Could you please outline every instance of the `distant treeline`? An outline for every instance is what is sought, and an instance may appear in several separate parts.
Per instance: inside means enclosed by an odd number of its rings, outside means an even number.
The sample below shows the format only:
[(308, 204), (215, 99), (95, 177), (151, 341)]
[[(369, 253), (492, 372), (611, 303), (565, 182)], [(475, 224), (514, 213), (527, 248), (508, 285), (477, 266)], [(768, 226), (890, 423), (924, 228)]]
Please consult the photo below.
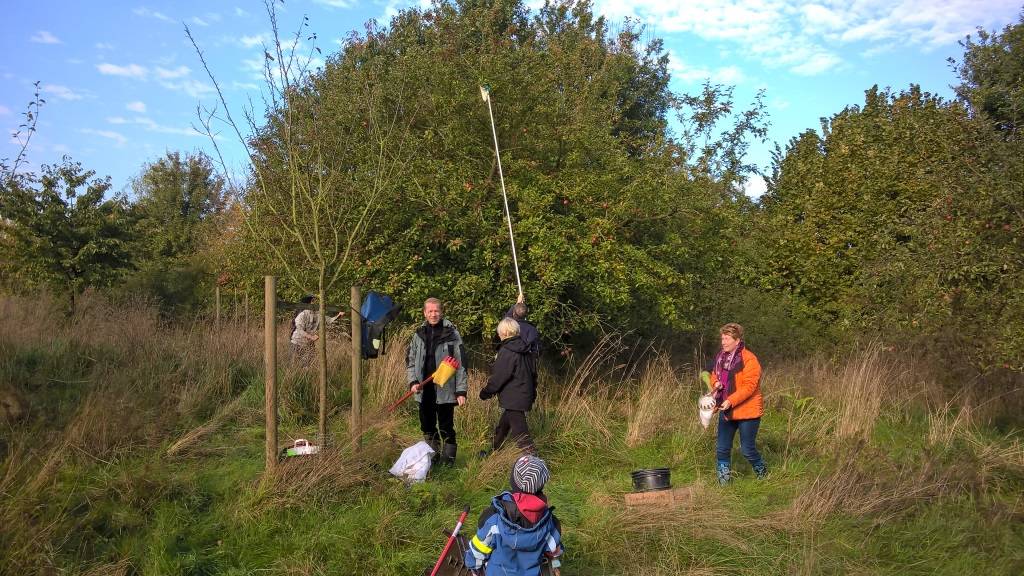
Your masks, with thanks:
[(756, 200), (743, 194), (743, 184), (756, 170), (745, 158), (748, 143), (766, 137), (762, 99), (737, 107), (730, 88), (709, 84), (697, 95), (670, 91), (668, 52), (633, 22), (611, 26), (585, 3), (557, 3), (533, 11), (514, 1), (444, 3), (401, 11), (385, 29), (369, 24), (363, 34), (353, 33), (321, 69), (289, 75), (273, 73), (289, 46), (267, 56), (272, 105), (247, 144), (253, 161), (246, 182), (230, 184), (203, 153), (172, 153), (142, 168), (130, 196), (107, 197), (110, 184), (69, 159), (26, 175), (5, 162), (0, 204), (0, 268), (4, 290), (23, 292), (44, 288), (70, 297), (89, 287), (156, 299), (170, 317), (207, 306), (216, 280), (231, 294), (258, 294), (262, 275), (280, 275), (287, 298), (322, 290), (330, 304), (346, 302), (352, 283), (389, 293), (414, 313), (427, 295), (439, 296), (464, 333), (486, 336), (515, 296), (515, 282), (487, 110), (478, 86), (490, 87), (525, 292), (549, 350), (565, 350), (592, 340), (609, 327), (689, 347), (727, 320), (746, 324), (753, 345), (765, 354), (800, 355), (868, 336), (912, 353), (931, 354), (973, 374), (1018, 373), (1024, 368), (1024, 147), (1019, 129), (1024, 111), (1024, 22), (962, 41), (964, 53), (950, 64), (960, 83), (951, 102), (919, 90), (866, 87), (864, 104), (850, 105), (776, 150), (766, 193)]

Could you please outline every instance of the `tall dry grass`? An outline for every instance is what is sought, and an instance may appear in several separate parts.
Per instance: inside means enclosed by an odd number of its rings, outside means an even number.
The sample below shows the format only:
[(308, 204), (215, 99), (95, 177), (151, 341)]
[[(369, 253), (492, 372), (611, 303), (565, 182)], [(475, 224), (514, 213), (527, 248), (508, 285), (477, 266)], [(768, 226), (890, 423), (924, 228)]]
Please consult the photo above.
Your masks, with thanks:
[(365, 363), (364, 387), (365, 391), (365, 406), (371, 410), (377, 410), (385, 408), (397, 400), (407, 391), (406, 362), (408, 344), (414, 328), (409, 325), (395, 330), (388, 335), (387, 348), (384, 355), (373, 360)]
[(628, 406), (627, 428), (625, 442), (628, 447), (633, 447), (659, 434), (676, 429), (692, 428), (696, 431), (696, 399), (699, 395), (701, 386), (697, 376), (691, 373), (678, 373), (671, 365), (669, 358), (663, 354), (659, 354), (650, 360), (641, 373)]
[[(950, 498), (977, 486), (1017, 486), (1024, 473), (1024, 449), (1017, 438), (995, 438), (982, 433), (971, 402), (959, 397), (950, 400), (918, 367), (875, 344), (845, 359), (818, 359), (786, 365), (766, 366), (762, 386), (767, 412), (761, 438), (785, 439), (783, 459), (800, 458), (814, 473), (803, 476), (769, 461), (788, 491), (772, 492), (785, 498), (766, 507), (744, 505), (733, 489), (708, 485), (699, 479), (711, 474), (712, 453), (699, 463), (672, 460), (696, 472), (692, 500), (661, 507), (625, 509), (621, 493), (595, 481), (591, 495), (565, 491), (581, 500), (566, 508), (579, 515), (567, 529), (577, 543), (618, 555), (610, 565), (632, 565), (651, 573), (710, 573), (715, 563), (697, 554), (688, 561), (678, 551), (679, 542), (711, 542), (745, 556), (757, 554), (756, 544), (741, 536), (751, 530), (814, 536), (831, 517), (849, 515), (888, 522), (934, 499)], [(114, 306), (86, 296), (77, 316), (69, 321), (36, 304), (0, 297), (0, 360), (35, 350), (75, 365), (78, 382), (49, 384), (81, 387), (82, 394), (59, 428), (35, 439), (27, 433), (11, 438), (8, 457), (0, 465), (0, 524), (23, 527), (18, 535), (4, 534), (7, 551), (30, 564), (50, 562), (71, 524), (66, 511), (58, 511), (37, 522), (33, 514), (54, 497), (62, 468), (87, 462), (102, 467), (130, 454), (189, 455), (198, 462), (204, 441), (237, 420), (247, 424), (243, 436), (258, 445), (262, 420), (262, 330), (258, 322), (223, 321), (218, 330), (205, 323), (166, 324), (145, 306)], [(530, 419), (536, 442), (556, 473), (624, 469), (653, 441), (682, 431), (698, 431), (695, 403), (701, 386), (690, 368), (675, 368), (669, 358), (626, 343), (621, 334), (604, 338), (577, 364), (541, 372), (540, 395)], [(268, 510), (330, 503), (361, 486), (381, 493), (387, 465), (403, 449), (419, 439), (413, 400), (389, 415), (383, 409), (406, 391), (405, 356), (408, 329), (393, 338), (386, 356), (364, 364), (365, 408), (360, 450), (355, 447), (356, 434), (340, 424), (332, 426), (339, 441), (319, 456), (289, 460), (241, 492), (238, 522), (253, 521)], [(455, 412), (466, 487), (501, 490), (519, 450), (510, 445), (485, 459), (463, 456), (488, 445), (499, 413), (496, 401), (481, 402), (476, 396), (488, 377), (485, 365), (469, 372), (469, 403)], [(972, 467), (944, 466), (927, 455), (899, 462), (872, 438), (881, 420), (905, 421), (911, 409), (928, 408), (926, 443), (935, 454), (955, 445)], [(315, 373), (290, 360), (286, 320), (278, 324), (278, 352), (283, 361), (279, 398), (287, 421), (281, 437), (302, 432), (316, 404)], [(350, 341), (336, 333), (328, 361), (334, 385), (347, 381)], [(797, 572), (812, 573), (817, 565), (812, 557), (800, 552), (779, 562)], [(347, 406), (337, 406), (332, 421), (348, 423)], [(117, 573), (125, 563), (95, 565), (95, 570)], [(654, 551), (629, 547), (636, 539), (654, 543)], [(775, 491), (774, 480), (749, 490)]]
[(918, 463), (897, 463), (889, 460), (879, 449), (869, 449), (865, 443), (839, 455), (785, 508), (772, 515), (778, 526), (787, 530), (806, 531), (816, 530), (830, 517), (838, 513), (871, 519), (875, 525), (881, 525), (917, 506), (938, 499), (947, 498), (961, 493), (967, 489), (966, 481), (955, 471), (937, 464), (930, 460)]
[(909, 355), (900, 354), (874, 341), (842, 358), (816, 357), (803, 362), (783, 366), (779, 379), (787, 383), (771, 404), (780, 405), (781, 396), (787, 395), (792, 398), (812, 397), (828, 406), (826, 418), (819, 424), (824, 428), (816, 431), (840, 443), (853, 440), (868, 441), (881, 417), (903, 422), (911, 418), (910, 409), (933, 405), (946, 396), (940, 384), (929, 373), (922, 360)]
[[(0, 296), (0, 354), (2, 386), (17, 390), (28, 400), (26, 413), (2, 433), (8, 454), (0, 463), (0, 524), (22, 528), (2, 534), (11, 553), (29, 565), (46, 563), (70, 519), (60, 506), (41, 516), (32, 511), (68, 488), (57, 485), (60, 472), (72, 466), (114, 468), (120, 459), (168, 444), (170, 456), (195, 449), (206, 437), (235, 418), (245, 417), (253, 423), (262, 423), (262, 388), (263, 340), (261, 321), (225, 320), (217, 325), (201, 320), (186, 324), (162, 322), (154, 309), (141, 302), (112, 303), (92, 293), (80, 298), (74, 315), (66, 318), (46, 295), (31, 299)], [(284, 382), (297, 382), (302, 369), (290, 361), (287, 319), (278, 321), (278, 348)], [(330, 360), (333, 371), (350, 357), (346, 346), (332, 346)], [(332, 477), (327, 484), (358, 480), (358, 473)], [(45, 408), (50, 396), (60, 397), (59, 414)], [(307, 478), (296, 483), (299, 488), (315, 483)], [(34, 368), (35, 372), (25, 373), (19, 362)], [(122, 565), (117, 564), (96, 570), (119, 570)], [(63, 374), (70, 369), (76, 376)]]
[(927, 443), (930, 447), (939, 448), (951, 445), (959, 438), (970, 434), (975, 425), (972, 406), (958, 394), (945, 403), (941, 409), (928, 412), (928, 428)]
[(838, 409), (835, 431), (836, 436), (841, 439), (860, 438), (868, 441), (873, 431), (884, 403), (895, 407), (900, 378), (907, 378), (910, 374), (897, 372), (893, 362), (883, 356), (882, 346), (875, 341), (851, 361), (845, 363), (835, 386), (828, 388), (831, 392), (830, 397), (836, 401)]
[(576, 450), (585, 450), (589, 442), (595, 441), (606, 442), (612, 439), (613, 433), (610, 423), (625, 416), (628, 390), (643, 357), (648, 350), (628, 346), (624, 334), (612, 332), (603, 336), (577, 366), (572, 367), (567, 384), (543, 379), (538, 401), (539, 408), (555, 415), (552, 428), (557, 431), (561, 443)]
[(372, 462), (365, 457), (365, 453), (354, 453), (340, 449), (330, 448), (322, 451), (318, 454), (284, 460), (258, 480), (259, 508), (277, 508), (300, 507), (334, 500), (351, 488), (364, 485), (373, 480), (379, 481), (379, 476), (374, 473)]

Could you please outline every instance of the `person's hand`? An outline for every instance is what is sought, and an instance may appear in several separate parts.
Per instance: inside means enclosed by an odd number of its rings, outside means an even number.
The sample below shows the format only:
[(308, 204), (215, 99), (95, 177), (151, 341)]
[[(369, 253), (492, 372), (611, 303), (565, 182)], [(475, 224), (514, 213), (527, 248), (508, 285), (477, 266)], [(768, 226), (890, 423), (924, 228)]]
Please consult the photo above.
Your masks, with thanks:
[(520, 292), (517, 297), (517, 304), (521, 304), (525, 302), (525, 295), (521, 292)]
[(413, 382), (415, 383), (410, 383), (410, 389), (415, 392), (419, 392), (422, 390), (423, 386), (422, 384)]
[(459, 395), (458, 397), (457, 395), (457, 402), (460, 407), (465, 405), (466, 401), (466, 397), (464, 396)]
[(340, 311), (339, 310), (338, 314), (333, 317), (333, 320), (337, 320), (339, 318), (344, 315), (344, 310)]
[(719, 407), (720, 412), (721, 411), (725, 411), (729, 410), (732, 406), (729, 400), (725, 400)]
[(719, 390), (723, 387), (721, 382), (716, 382), (713, 387), (714, 390)]

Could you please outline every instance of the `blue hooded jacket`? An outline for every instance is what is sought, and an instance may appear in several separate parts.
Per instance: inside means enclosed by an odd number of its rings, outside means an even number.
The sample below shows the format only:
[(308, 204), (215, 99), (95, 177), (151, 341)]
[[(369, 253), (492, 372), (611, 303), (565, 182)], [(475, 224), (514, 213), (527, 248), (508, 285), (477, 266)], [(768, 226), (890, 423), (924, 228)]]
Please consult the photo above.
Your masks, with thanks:
[(551, 508), (545, 506), (536, 522), (531, 523), (520, 511), (511, 493), (505, 492), (492, 499), (491, 507), (481, 516), (478, 530), (466, 552), (464, 560), (467, 567), (473, 570), (480, 570), (486, 561), (485, 575), (490, 576), (540, 576), (542, 559), (546, 553), (552, 560), (552, 567), (559, 567), (558, 556), (562, 555), (559, 526)]

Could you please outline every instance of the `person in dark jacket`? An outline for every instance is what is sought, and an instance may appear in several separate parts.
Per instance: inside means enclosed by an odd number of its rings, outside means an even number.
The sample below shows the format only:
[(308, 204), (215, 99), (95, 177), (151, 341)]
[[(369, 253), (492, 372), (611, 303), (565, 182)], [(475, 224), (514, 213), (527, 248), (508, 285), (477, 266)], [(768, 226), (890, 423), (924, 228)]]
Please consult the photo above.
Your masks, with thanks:
[(496, 396), (503, 411), (495, 430), (492, 449), (497, 450), (510, 436), (524, 452), (531, 453), (535, 450), (527, 425), (526, 414), (531, 408), (536, 397), (537, 377), (536, 359), (520, 336), (520, 325), (512, 318), (505, 318), (499, 324), (497, 329), (501, 342), (487, 385), (480, 391), (480, 397), (483, 401)]
[(540, 353), (540, 339), (538, 329), (526, 319), (529, 311), (525, 303), (523, 295), (521, 293), (515, 304), (509, 308), (505, 315), (505, 318), (511, 318), (519, 324), (519, 336), (527, 346), (530, 353), (538, 357)]
[(554, 574), (558, 575), (563, 551), (561, 543), (561, 526), (542, 490), (550, 475), (545, 462), (536, 456), (526, 455), (519, 458), (513, 466), (510, 481), (511, 490), (493, 498), (489, 507), (481, 514), (477, 531), (464, 554), (464, 564), (475, 574), (496, 575), (539, 576), (544, 558), (550, 561)]

